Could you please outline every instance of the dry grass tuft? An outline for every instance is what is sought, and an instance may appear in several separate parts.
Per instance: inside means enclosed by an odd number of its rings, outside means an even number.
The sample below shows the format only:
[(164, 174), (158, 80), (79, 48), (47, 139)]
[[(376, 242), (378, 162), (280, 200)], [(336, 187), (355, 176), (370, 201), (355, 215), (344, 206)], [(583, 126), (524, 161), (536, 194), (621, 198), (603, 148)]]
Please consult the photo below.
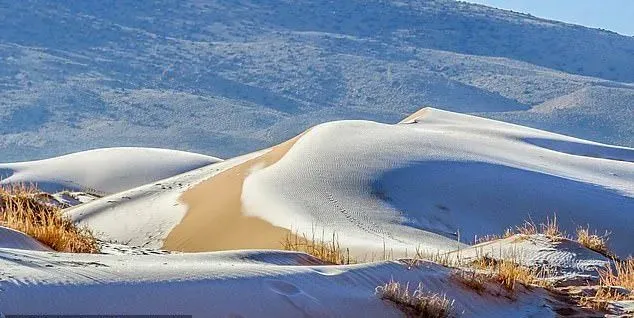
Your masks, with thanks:
[(473, 270), (464, 270), (460, 269), (454, 271), (451, 276), (451, 278), (462, 284), (464, 286), (468, 288), (477, 292), (478, 294), (482, 294), (486, 289), (486, 283), (491, 280), (489, 275), (477, 272)]
[(477, 244), (493, 241), (510, 237), (514, 235), (515, 233), (513, 229), (509, 228), (507, 229), (506, 229), (503, 235), (492, 234), (483, 236), (484, 237), (477, 237), (477, 235), (474, 241), (476, 245)]
[(557, 216), (555, 214), (552, 219), (549, 217), (547, 217), (546, 221), (547, 222), (540, 225), (541, 229), (541, 233), (542, 233), (551, 238), (564, 238), (566, 237), (566, 233), (562, 231), (559, 227), (557, 220)]
[[(610, 267), (605, 268), (607, 269), (599, 271), (600, 277), (600, 284), (604, 286), (618, 286), (634, 291), (634, 258), (631, 257), (623, 261), (614, 260), (614, 270)], [(634, 298), (634, 293), (629, 293)]]
[(394, 303), (409, 317), (445, 318), (452, 316), (454, 301), (449, 299), (444, 295), (437, 294), (424, 291), (421, 282), (418, 286), (411, 294), (409, 290), (409, 283), (404, 285), (398, 282), (392, 281), (376, 288), (376, 294), (382, 299), (388, 300)]
[(612, 254), (607, 246), (607, 242), (609, 234), (607, 231), (603, 236), (599, 236), (596, 232), (592, 233), (590, 232), (589, 227), (584, 228), (579, 226), (576, 231), (577, 241), (584, 246), (605, 256), (612, 256)]
[(86, 229), (79, 228), (68, 218), (64, 217), (60, 208), (47, 203), (48, 195), (40, 192), (33, 186), (14, 185), (10, 186), (0, 187), (0, 225), (20, 231), (30, 236), (57, 251), (79, 253), (98, 253), (97, 243), (91, 232)]
[(596, 294), (591, 297), (582, 297), (580, 303), (591, 308), (605, 311), (609, 303), (614, 301), (629, 300), (634, 300), (634, 258), (631, 257), (624, 261), (614, 260), (614, 269), (609, 265), (604, 269), (599, 271), (599, 275), (600, 279), (598, 288)]
[(545, 223), (541, 223), (538, 225), (531, 219), (527, 220), (521, 225), (516, 227), (516, 232), (523, 235), (530, 235), (543, 234), (547, 236), (552, 239), (557, 239), (566, 238), (566, 233), (561, 230), (558, 223), (556, 214), (552, 218), (548, 217), (547, 218)]
[(520, 265), (513, 258), (503, 259), (496, 259), (485, 256), (481, 256), (473, 260), (469, 265), (472, 267), (486, 271), (486, 272), (490, 279), (498, 283), (509, 291), (515, 291), (517, 284), (527, 285), (537, 285), (543, 287), (551, 287), (551, 284), (547, 281), (543, 279), (545, 275), (539, 270)]
[(425, 260), (433, 262), (441, 265), (447, 267), (456, 267), (460, 265), (460, 260), (452, 257), (449, 253), (442, 252), (438, 251), (434, 252), (423, 250), (418, 246), (416, 249), (415, 259), (421, 260)]
[(515, 262), (507, 260), (502, 260), (494, 269), (494, 278), (505, 288), (510, 291), (515, 290), (516, 284), (520, 283), (526, 285), (536, 284), (538, 281), (535, 271), (520, 265)]
[(531, 220), (526, 220), (528, 221), (524, 221), (522, 225), (516, 227), (516, 232), (523, 235), (534, 235), (539, 233), (539, 231), (537, 225)]
[(309, 238), (305, 233), (300, 234), (296, 231), (289, 231), (288, 233), (281, 243), (282, 249), (292, 251), (304, 252), (313, 256), (327, 263), (341, 265), (353, 263), (356, 262), (350, 258), (349, 249), (343, 250), (340, 245), (336, 233), (332, 233), (332, 240), (327, 240), (324, 238), (325, 234), (323, 231), (320, 238), (316, 238), (314, 228), (312, 234)]

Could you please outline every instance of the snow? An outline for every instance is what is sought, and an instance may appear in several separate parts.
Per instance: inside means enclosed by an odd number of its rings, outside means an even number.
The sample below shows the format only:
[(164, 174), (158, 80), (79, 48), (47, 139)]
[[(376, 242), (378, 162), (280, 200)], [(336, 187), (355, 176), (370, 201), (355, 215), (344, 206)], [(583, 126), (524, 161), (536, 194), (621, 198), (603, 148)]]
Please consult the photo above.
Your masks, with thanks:
[(510, 237), (474, 245), (464, 249), (450, 252), (450, 261), (459, 264), (467, 264), (479, 258), (485, 257), (498, 260), (510, 260), (516, 263), (527, 267), (536, 269), (556, 286), (573, 285), (584, 286), (590, 283), (597, 283), (599, 279), (599, 270), (603, 270), (610, 265), (610, 259), (605, 256), (586, 248), (577, 242), (564, 238), (550, 238), (542, 234), (535, 235), (514, 235)]
[[(326, 265), (312, 256), (295, 252), (268, 250), (238, 250), (218, 252), (178, 253), (156, 250), (189, 210), (180, 199), (196, 186), (244, 164), (250, 168), (247, 175), (225, 174), (243, 180), (240, 200), (243, 213), (292, 230), (336, 232), (341, 245), (357, 256), (386, 252), (397, 257), (419, 250), (434, 253), (446, 251), (464, 261), (482, 255), (514, 254), (517, 262), (532, 267), (548, 266), (555, 281), (562, 285), (596, 280), (596, 269), (607, 264), (607, 258), (568, 240), (553, 241), (544, 236), (515, 237), (468, 247), (474, 237), (501, 232), (529, 217), (539, 222), (556, 212), (559, 224), (571, 234), (577, 225), (590, 225), (598, 231), (611, 230), (610, 246), (620, 255), (632, 254), (632, 215), (622, 212), (634, 209), (634, 149), (601, 144), (502, 122), (425, 107), (399, 124), (391, 125), (367, 121), (338, 121), (315, 126), (284, 147), (269, 149), (201, 167), (79, 205), (64, 211), (76, 222), (91, 229), (101, 241), (104, 254), (72, 254), (52, 252), (18, 231), (0, 228), (0, 312), (6, 315), (19, 314), (186, 314), (194, 317), (223, 316), (331, 317), (336, 316), (401, 317), (402, 313), (396, 306), (375, 296), (375, 288), (391, 280), (417, 285), (420, 281), (428, 292), (441, 293), (454, 300), (455, 311), (464, 317), (517, 317), (556, 316), (561, 309), (570, 310), (571, 304), (561, 302), (561, 297), (539, 288), (520, 287), (512, 294), (489, 282), (479, 294), (452, 277), (454, 270), (431, 262), (385, 261), (353, 265)], [(273, 153), (280, 157), (265, 164), (257, 159)], [(616, 304), (626, 310), (631, 305), (625, 302)]]
[(605, 145), (487, 119), (429, 108), (420, 112), (408, 121), (394, 126), (366, 121), (340, 121), (319, 125), (306, 132), (276, 164), (253, 172), (245, 180), (242, 192), (242, 202), (245, 214), (261, 218), (277, 226), (310, 234), (314, 229), (337, 233), (342, 244), (351, 249), (351, 253), (362, 254), (366, 251), (381, 252), (385, 245), (400, 256), (419, 248), (434, 251), (448, 251), (460, 246), (458, 241), (471, 244), (476, 236), (500, 233), (529, 219), (541, 222), (555, 214), (561, 227), (568, 233), (573, 233), (577, 227), (589, 225), (600, 233), (611, 232), (610, 246), (618, 255), (625, 256), (632, 253), (634, 215), (628, 212), (634, 210), (634, 149)]
[(0, 248), (5, 249), (21, 249), (39, 251), (50, 251), (50, 249), (36, 240), (23, 233), (6, 227), (0, 226)]
[(369, 264), (342, 266), (301, 265), (311, 256), (300, 253), (271, 251), (239, 251), (166, 255), (86, 255), (13, 250), (0, 248), (0, 309), (5, 314), (104, 314), (113, 315), (136, 314), (184, 314), (200, 317), (218, 316), (263, 317), (346, 317), (357, 316), (361, 313), (367, 317), (401, 317), (402, 313), (393, 305), (374, 296), (375, 288), (393, 279), (405, 283), (417, 284), (422, 281), (427, 291), (446, 293), (448, 298), (455, 299), (455, 311), (465, 317), (508, 317), (553, 316), (553, 309), (547, 293), (539, 289), (522, 289), (513, 297), (503, 297), (485, 294), (481, 296), (450, 278), (451, 270), (432, 263), (422, 263), (413, 268), (398, 262), (381, 262)]
[(98, 149), (70, 154), (53, 158), (35, 161), (12, 163), (0, 163), (0, 185), (20, 183), (29, 184), (35, 184), (41, 189), (48, 192), (57, 192), (67, 190), (81, 191), (100, 196), (129, 189), (172, 176), (220, 161), (220, 159), (204, 155), (164, 149), (128, 147)]
[(173, 227), (179, 223), (187, 211), (187, 207), (178, 200), (183, 193), (197, 184), (234, 165), (239, 164), (250, 158), (262, 154), (257, 152), (252, 154), (230, 159), (226, 161), (192, 170), (178, 175), (120, 192), (68, 209), (65, 213), (78, 224), (90, 228), (99, 239), (130, 245), (157, 248), (161, 247), (163, 241)]

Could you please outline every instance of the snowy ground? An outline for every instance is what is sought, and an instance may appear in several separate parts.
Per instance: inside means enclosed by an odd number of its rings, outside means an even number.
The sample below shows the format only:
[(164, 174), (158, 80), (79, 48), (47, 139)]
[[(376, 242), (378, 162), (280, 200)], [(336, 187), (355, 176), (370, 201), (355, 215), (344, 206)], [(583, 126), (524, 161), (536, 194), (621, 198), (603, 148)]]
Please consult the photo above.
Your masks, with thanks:
[(307, 265), (320, 263), (306, 254), (276, 251), (239, 251), (166, 255), (78, 255), (5, 248), (0, 249), (0, 310), (5, 314), (186, 314), (196, 317), (208, 317), (210, 313), (222, 317), (353, 317), (362, 313), (366, 317), (401, 317), (402, 313), (392, 304), (378, 298), (374, 293), (377, 286), (393, 280), (415, 284), (422, 281), (427, 291), (442, 293), (455, 300), (455, 312), (464, 317), (509, 317), (554, 316), (555, 304), (544, 290), (520, 288), (512, 297), (499, 287), (491, 286), (490, 294), (479, 295), (451, 278), (451, 270), (432, 263), (422, 263), (415, 267), (393, 261), (358, 265), (338, 266)]
[(536, 269), (555, 285), (587, 285), (591, 283), (597, 284), (599, 277), (599, 271), (610, 265), (610, 258), (588, 249), (577, 242), (563, 238), (550, 238), (542, 234), (537, 235), (517, 235), (471, 246), (467, 248), (450, 252), (449, 262), (460, 265), (469, 263), (483, 257), (496, 260), (511, 260), (518, 264)]

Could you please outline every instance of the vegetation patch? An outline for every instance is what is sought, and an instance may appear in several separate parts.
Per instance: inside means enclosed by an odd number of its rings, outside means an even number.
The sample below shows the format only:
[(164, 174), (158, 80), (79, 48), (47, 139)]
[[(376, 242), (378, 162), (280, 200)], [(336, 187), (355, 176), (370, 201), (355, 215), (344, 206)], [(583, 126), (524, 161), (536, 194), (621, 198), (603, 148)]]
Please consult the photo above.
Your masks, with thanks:
[(340, 265), (355, 263), (356, 261), (350, 257), (349, 249), (342, 249), (339, 243), (338, 236), (334, 232), (330, 240), (326, 239), (324, 231), (319, 238), (315, 234), (314, 228), (310, 236), (304, 233), (289, 231), (282, 241), (281, 244), (284, 250), (303, 252), (311, 255), (329, 264)]
[(576, 231), (577, 237), (577, 241), (584, 246), (603, 255), (608, 257), (612, 256), (612, 254), (608, 247), (607, 242), (609, 234), (607, 231), (603, 236), (597, 235), (596, 231), (593, 233), (590, 232), (589, 227), (578, 227)]
[(71, 220), (63, 215), (61, 208), (48, 202), (48, 196), (40, 192), (34, 186), (13, 185), (0, 187), (0, 225), (22, 232), (32, 237), (56, 251), (78, 253), (98, 253), (97, 241), (89, 230), (77, 227)]
[(454, 301), (449, 299), (444, 295), (428, 292), (423, 289), (422, 283), (419, 283), (416, 289), (412, 292), (409, 291), (409, 283), (403, 284), (392, 280), (389, 282), (376, 288), (376, 294), (382, 299), (387, 300), (393, 303), (409, 317), (447, 318), (452, 316), (454, 308)]

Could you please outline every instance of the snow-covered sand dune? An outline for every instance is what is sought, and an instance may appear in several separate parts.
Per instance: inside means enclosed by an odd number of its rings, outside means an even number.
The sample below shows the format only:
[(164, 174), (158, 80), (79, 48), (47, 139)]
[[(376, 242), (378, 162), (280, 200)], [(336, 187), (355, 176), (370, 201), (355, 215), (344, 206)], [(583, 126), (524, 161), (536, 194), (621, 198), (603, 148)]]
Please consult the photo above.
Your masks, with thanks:
[[(69, 211), (73, 218), (88, 225), (114, 241), (160, 246), (170, 250), (203, 251), (252, 248), (279, 248), (280, 242), (291, 230), (327, 238), (335, 231), (341, 244), (358, 257), (381, 254), (387, 250), (397, 256), (411, 255), (417, 247), (430, 251), (449, 251), (473, 243), (474, 237), (502, 232), (529, 219), (540, 222), (556, 214), (560, 227), (572, 234), (576, 227), (589, 225), (600, 233), (611, 231), (610, 245), (618, 255), (631, 254), (634, 240), (634, 149), (605, 145), (496, 121), (434, 109), (425, 108), (395, 126), (366, 121), (337, 121), (316, 126), (294, 139), (270, 149), (192, 172), (196, 176), (187, 182), (176, 181), (147, 186), (111, 196)], [(158, 235), (146, 235), (143, 230), (147, 219), (169, 218)], [(174, 187), (178, 182), (187, 186)]]
[(480, 295), (451, 278), (452, 270), (433, 263), (422, 263), (414, 267), (398, 262), (383, 262), (368, 264), (341, 266), (305, 265), (319, 262), (304, 254), (272, 251), (241, 251), (164, 255), (84, 255), (17, 250), (0, 248), (0, 313), (13, 314), (185, 314), (195, 317), (342, 317), (402, 317), (402, 312), (394, 305), (374, 295), (376, 287), (393, 279), (400, 282), (423, 283), (426, 291), (448, 294), (448, 298), (455, 299), (455, 313), (460, 313), (462, 317), (535, 317), (554, 316), (557, 306), (554, 299), (541, 289), (526, 289), (522, 287), (511, 296), (498, 286), (490, 286), (489, 290)]
[(75, 153), (53, 158), (35, 161), (12, 163), (0, 163), (0, 184), (23, 183), (35, 183), (40, 188), (48, 192), (54, 192), (66, 190), (82, 191), (100, 195), (108, 194), (125, 190), (178, 174), (220, 161), (220, 159), (204, 155), (180, 151), (154, 148), (119, 147), (98, 149)]
[[(295, 231), (327, 237), (336, 232), (341, 246), (360, 258), (387, 253), (399, 258), (420, 248), (429, 252), (447, 251), (463, 261), (484, 255), (495, 258), (498, 252), (530, 267), (548, 263), (557, 282), (576, 282), (596, 279), (596, 268), (606, 265), (607, 258), (566, 240), (555, 242), (543, 236), (513, 237), (469, 247), (476, 236), (498, 233), (531, 217), (536, 223), (556, 214), (560, 226), (570, 233), (579, 225), (612, 232), (610, 246), (621, 256), (633, 253), (634, 231), (634, 149), (606, 145), (476, 117), (427, 108), (392, 126), (368, 121), (343, 121), (321, 124), (276, 147), (194, 169), (64, 210), (73, 220), (92, 229), (100, 239), (132, 245), (182, 251), (233, 251), (165, 254), (161, 251), (143, 250), (123, 252), (121, 246), (111, 244), (105, 255), (53, 253), (24, 234), (0, 227), (0, 314), (187, 314), (195, 317), (306, 316), (322, 317), (355, 316), (397, 317), (403, 314), (396, 306), (375, 296), (375, 287), (392, 280), (415, 285), (421, 281), (428, 292), (443, 293), (455, 301), (455, 312), (465, 317), (540, 317), (575, 312), (574, 306), (542, 289), (519, 287), (512, 295), (490, 281), (480, 293), (464, 286), (453, 274), (455, 270), (428, 262), (385, 261), (354, 265), (328, 266), (305, 253), (243, 249), (280, 248), (280, 241)], [(66, 165), (63, 171), (77, 180), (77, 171)], [(114, 185), (111, 179), (98, 179), (108, 186)]]
[(610, 265), (610, 259), (607, 257), (585, 247), (578, 242), (562, 238), (551, 238), (543, 234), (531, 235), (524, 235), (518, 234), (509, 237), (490, 241), (471, 246), (467, 248), (450, 252), (448, 258), (450, 263), (461, 264), (468, 264), (479, 259), (485, 258), (497, 260), (511, 260), (521, 265), (535, 269), (555, 285), (575, 285), (584, 286), (591, 282), (596, 283), (599, 279), (599, 271)]
[(252, 172), (245, 180), (241, 197), (245, 215), (260, 217), (276, 226), (309, 232), (311, 228), (322, 228), (338, 233), (340, 240), (353, 250), (380, 249), (385, 245), (401, 252), (419, 245), (427, 249), (447, 250), (455, 248), (455, 241), (472, 242), (475, 236), (503, 232), (505, 228), (515, 226), (530, 218), (539, 222), (556, 215), (561, 226), (570, 234), (579, 226), (590, 225), (601, 233), (611, 231), (611, 246), (620, 256), (632, 253), (634, 217), (634, 149), (604, 145), (501, 122), (428, 108), (397, 125), (388, 125), (365, 121), (344, 121), (327, 123), (314, 127), (299, 139), (275, 165)]
[(228, 167), (239, 164), (250, 158), (261, 154), (257, 152), (251, 154), (195, 169), (181, 174), (138, 187), (117, 193), (69, 209), (65, 212), (78, 224), (89, 227), (101, 240), (154, 248), (161, 247), (164, 239), (173, 227), (179, 223), (188, 209), (179, 199), (185, 192), (195, 185), (213, 176)]

